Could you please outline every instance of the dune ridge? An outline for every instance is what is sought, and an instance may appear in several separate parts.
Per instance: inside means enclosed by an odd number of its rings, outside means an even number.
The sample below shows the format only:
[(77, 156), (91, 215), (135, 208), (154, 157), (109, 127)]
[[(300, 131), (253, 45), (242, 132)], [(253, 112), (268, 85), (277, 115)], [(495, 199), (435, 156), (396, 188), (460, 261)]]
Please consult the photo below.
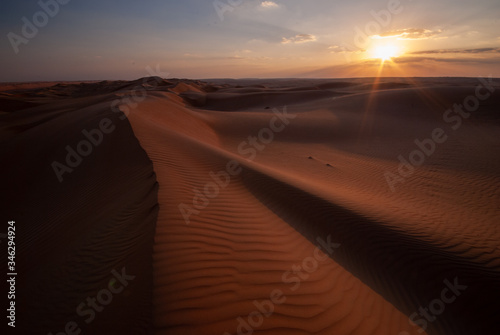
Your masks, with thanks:
[[(145, 334), (151, 331), (152, 261), (151, 256), (157, 212), (157, 183), (151, 162), (135, 138), (129, 123), (110, 110), (107, 96), (85, 100), (75, 99), (50, 101), (47, 96), (42, 106), (0, 115), (2, 120), (0, 152), (3, 162), (1, 169), (3, 180), (2, 219), (16, 221), (17, 282), (16, 287), (17, 318), (15, 332), (25, 334), (59, 334), (69, 329), (85, 333), (118, 334), (130, 333)], [(65, 163), (66, 145), (74, 148), (83, 139), (82, 130), (96, 129), (102, 119), (109, 119), (116, 128), (111, 134), (106, 134), (101, 143), (70, 173), (63, 174), (63, 182), (59, 181), (51, 166), (54, 161)], [(134, 277), (125, 288), (114, 272)], [(113, 294), (111, 302), (105, 292), (100, 297), (99, 293), (111, 286), (121, 293)], [(89, 307), (87, 300), (98, 297), (96, 308)], [(7, 269), (6, 256), (2, 260), (2, 269)]]
[[(216, 270), (222, 266), (219, 277), (227, 288), (227, 264), (234, 264), (234, 248), (220, 246), (234, 243), (226, 235), (251, 217), (250, 212), (263, 213), (263, 206), (269, 214), (265, 221), (289, 224), (314, 243), (317, 237), (336, 236), (343, 248), (333, 258), (337, 267), (362, 279), (357, 284), (367, 289), (372, 299), (380, 299), (379, 304), (392, 304), (408, 316), (440, 295), (445, 279), (459, 278), (469, 287), (460, 302), (446, 307), (446, 311), (428, 326), (429, 333), (443, 333), (466, 334), (476, 331), (486, 333), (496, 326), (491, 313), (498, 291), (495, 287), (498, 282), (499, 261), (495, 223), (498, 216), (497, 197), (482, 205), (489, 209), (480, 216), (473, 203), (460, 210), (459, 215), (468, 215), (467, 221), (454, 228), (454, 222), (445, 219), (459, 198), (447, 194), (449, 206), (426, 219), (417, 211), (409, 211), (404, 202), (409, 200), (422, 211), (433, 206), (419, 190), (430, 190), (428, 185), (418, 185), (418, 178), (408, 187), (412, 192), (401, 191), (399, 201), (394, 201), (395, 196), (387, 192), (385, 183), (369, 181), (362, 177), (362, 171), (371, 177), (374, 173), (366, 168), (377, 168), (382, 176), (384, 168), (394, 164), (387, 161), (387, 154), (380, 156), (381, 150), (360, 152), (360, 141), (365, 143), (382, 134), (392, 124), (355, 138), (356, 128), (362, 121), (362, 113), (356, 109), (372, 103), (380, 113), (373, 118), (378, 125), (392, 118), (404, 118), (409, 116), (376, 105), (377, 99), (388, 102), (405, 101), (404, 95), (415, 96), (409, 106), (424, 125), (408, 134), (408, 130), (393, 129), (396, 135), (405, 134), (410, 144), (389, 149), (393, 151), (411, 148), (411, 136), (418, 133), (426, 135), (426, 128), (438, 120), (446, 104), (474, 90), (473, 86), (456, 88), (444, 87), (428, 88), (423, 92), (415, 92), (416, 88), (408, 89), (407, 85), (391, 85), (387, 83), (378, 93), (362, 93), (355, 91), (339, 99), (333, 91), (334, 101), (315, 95), (300, 95), (289, 102), (296, 107), (295, 113), (304, 115), (258, 156), (255, 162), (247, 162), (235, 149), (246, 136), (256, 134), (266, 123), (273, 114), (264, 107), (278, 105), (271, 95), (264, 95), (264, 101), (255, 100), (255, 90), (266, 90), (261, 88), (234, 89), (239, 95), (239, 103), (235, 106), (236, 93), (219, 95), (221, 111), (229, 110), (232, 105), (240, 112), (229, 116), (214, 110), (209, 103), (194, 106), (197, 117), (207, 122), (207, 129), (215, 130), (218, 139), (190, 138), (186, 139), (184, 131), (175, 130), (167, 120), (169, 111), (175, 109), (164, 101), (144, 102), (131, 116), (134, 131), (154, 162), (156, 171), (165, 171), (165, 176), (159, 173), (160, 184), (179, 195), (168, 197), (188, 204), (194, 187), (202, 188), (209, 180), (209, 171), (223, 171), (226, 161), (235, 160), (243, 167), (243, 171), (186, 227), (182, 226), (183, 220), (174, 202), (164, 209), (164, 217), (180, 225), (171, 224), (164, 229), (176, 237), (157, 239), (155, 253), (164, 263), (184, 269), (186, 275), (198, 285), (201, 306), (208, 303), (201, 298), (205, 288), (215, 301), (228, 301), (222, 288), (218, 291), (203, 284), (203, 278), (213, 283)], [(336, 157), (345, 161), (336, 164), (321, 159), (323, 168), (335, 171), (338, 165), (345, 165), (334, 174), (348, 172), (349, 164), (361, 161), (366, 167), (354, 172), (359, 180), (351, 180), (348, 186), (342, 178), (328, 178), (328, 186), (340, 186), (340, 190), (329, 190), (316, 178), (308, 178), (299, 173), (307, 171), (306, 162), (317, 161), (325, 144), (341, 150)], [(392, 318), (367, 331), (365, 321), (360, 321), (358, 327), (334, 324), (321, 329), (298, 326), (305, 333), (377, 333), (376, 327), (382, 334), (399, 322), (400, 331), (416, 332), (418, 328), (412, 327), (399, 311), (394, 310)], [(164, 320), (160, 329), (193, 333), (199, 329), (188, 322), (180, 324), (163, 316), (174, 310), (188, 314), (197, 302), (191, 299), (182, 303), (183, 308), (168, 307), (163, 313), (164, 302), (168, 297), (167, 293), (156, 303), (158, 314), (155, 320)], [(439, 175), (458, 182), (461, 171), (454, 171), (461, 166), (455, 161), (444, 160), (442, 154), (434, 158), (441, 167), (437, 171), (423, 167), (419, 175), (434, 178)], [(189, 265), (172, 260), (168, 262), (168, 254), (174, 252), (166, 245), (173, 242), (177, 247), (179, 238), (194, 239), (193, 234), (197, 236), (191, 252), (186, 251), (186, 261)], [(247, 248), (250, 255), (236, 258), (256, 258), (261, 262), (262, 237), (245, 233), (245, 245), (257, 237), (257, 246)], [(196, 258), (201, 257), (195, 250), (210, 250), (214, 248), (219, 251), (208, 259), (218, 268), (207, 269), (205, 265), (197, 269)], [(277, 315), (266, 320), (256, 333), (278, 333), (282, 331)], [(174, 155), (175, 147), (157, 147), (154, 137), (165, 138), (167, 129), (178, 133), (171, 140), (182, 152)], [(285, 166), (272, 154), (281, 151), (295, 152), (297, 147), (305, 154), (300, 158), (281, 155), (296, 167)], [(482, 230), (476, 239), (472, 233), (464, 241), (452, 234), (470, 224)], [(172, 172), (172, 161), (187, 162), (177, 177), (190, 176), (178, 183), (166, 175)], [(321, 122), (328, 113), (335, 129), (344, 134), (340, 141), (336, 141), (339, 135), (322, 130)], [(265, 299), (267, 293), (261, 292), (248, 298), (247, 310), (238, 311), (233, 317), (244, 316), (252, 311), (251, 299)], [(492, 174), (480, 174), (475, 166), (468, 172), (475, 171), (474, 177), (498, 185), (498, 178)], [(326, 310), (319, 314), (335, 320), (334, 306), (323, 300)], [(214, 329), (214, 334), (228, 328), (213, 322), (202, 326), (205, 331)], [(279, 280), (279, 270), (269, 285), (287, 291), (287, 285)], [(149, 134), (150, 129), (143, 119), (154, 117), (155, 134)], [(339, 296), (339, 288), (330, 287), (324, 294), (328, 297)], [(394, 214), (394, 209), (373, 211), (382, 203), (390, 205), (400, 210)], [(492, 194), (484, 182), (475, 187), (479, 193)], [(298, 317), (286, 306), (279, 306), (292, 319)], [(193, 115), (193, 107), (188, 99), (184, 114)], [(482, 125), (481, 130), (492, 134), (497, 128)], [(421, 101), (424, 96), (439, 97), (440, 105), (433, 100)], [(245, 296), (249, 288), (239, 287), (237, 296)], [(260, 210), (251, 211), (246, 207), (254, 201)], [(479, 217), (486, 219), (480, 228), (474, 220)], [(179, 279), (170, 283), (173, 288), (183, 278), (179, 269)], [(484, 120), (480, 115), (474, 119), (476, 127)], [(159, 226), (167, 226), (160, 211)], [(323, 278), (317, 285), (327, 285), (328, 278)], [(168, 277), (158, 270), (159, 281)], [(456, 314), (471, 316), (457, 321)], [(462, 138), (471, 137), (468, 129), (463, 132)], [(482, 109), (482, 115), (490, 116), (493, 112)], [(383, 193), (382, 201), (376, 200), (377, 193)], [(440, 219), (438, 228), (432, 220), (435, 217)], [(487, 150), (481, 154), (483, 158), (490, 157)], [(355, 199), (373, 201), (369, 205)], [(384, 95), (394, 95), (390, 99), (384, 100)], [(357, 155), (347, 154), (356, 148)], [(304, 141), (312, 147), (305, 150)], [(367, 183), (372, 189), (360, 186)], [(351, 309), (353, 315), (361, 312)], [(365, 234), (373, 240), (359, 236)], [(233, 334), (237, 324), (233, 321)], [(325, 171), (317, 177), (325, 177)], [(396, 250), (399, 258), (393, 257)], [(384, 141), (395, 141), (386, 137)], [(211, 318), (216, 313), (211, 310)], [(266, 230), (273, 229), (265, 225)], [(287, 252), (292, 253), (293, 246)], [(304, 130), (308, 128), (315, 133)], [(240, 190), (231, 192), (232, 188)]]
[[(31, 296), (48, 298), (58, 286), (91, 294), (107, 276), (105, 269), (127, 263), (144, 275), (130, 296), (117, 297), (115, 313), (88, 326), (99, 332), (114, 333), (113, 324), (120, 322), (122, 334), (134, 328), (142, 333), (175, 334), (495, 334), (499, 327), (496, 304), (500, 297), (500, 257), (498, 224), (500, 197), (498, 120), (499, 84), (491, 83), (495, 89), (469, 117), (448, 123), (442, 115), (474, 93), (479, 81), (472, 78), (407, 78), (319, 80), (293, 79), (230, 80), (218, 79), (202, 81), (149, 77), (130, 82), (104, 82), (41, 88), (24, 96), (16, 91), (5, 91), (6, 98), (37, 104), (35, 108), (17, 111), (15, 104), (7, 105), (0, 116), (11, 125), (2, 129), (3, 151), (12, 160), (28, 162), (16, 175), (29, 177), (21, 188), (37, 190), (9, 200), (11, 204), (33, 203), (36, 210), (48, 202), (37, 200), (40, 194), (50, 194), (56, 204), (35, 223), (33, 216), (19, 216), (32, 225), (23, 253), (38, 254), (26, 268), (49, 264)], [(50, 172), (50, 160), (61, 156), (60, 139), (76, 139), (82, 126), (92, 127), (106, 115), (118, 126), (107, 146), (100, 148), (69, 176), (62, 189), (54, 189), (53, 182), (37, 185)], [(392, 190), (383, 174), (398, 171), (400, 154), (406, 158), (438, 127), (448, 139), (435, 145), (434, 151)], [(51, 284), (46, 281), (59, 269), (68, 272), (69, 263), (83, 269), (99, 263), (88, 276), (74, 275)], [(46, 312), (45, 327), (55, 324), (71, 308), (79, 293), (72, 299), (62, 299), (55, 315)], [(123, 322), (114, 319), (133, 302), (145, 305), (144, 312)], [(16, 149), (47, 135), (36, 156), (24, 157)], [(62, 196), (75, 186), (81, 206)], [(426, 319), (419, 308), (435, 309), (444, 306), (433, 318)], [(193, 209), (188, 220), (180, 205)], [(96, 219), (83, 217), (90, 207)], [(53, 251), (49, 248), (56, 240), (62, 245)], [(124, 116), (108, 108), (118, 105)], [(228, 162), (233, 162), (233, 174), (229, 175)], [(258, 139), (264, 128), (267, 140)], [(52, 212), (60, 207), (67, 208), (60, 214)], [(31, 304), (28, 309), (39, 310), (41, 306)], [(115, 176), (108, 168), (122, 172)]]

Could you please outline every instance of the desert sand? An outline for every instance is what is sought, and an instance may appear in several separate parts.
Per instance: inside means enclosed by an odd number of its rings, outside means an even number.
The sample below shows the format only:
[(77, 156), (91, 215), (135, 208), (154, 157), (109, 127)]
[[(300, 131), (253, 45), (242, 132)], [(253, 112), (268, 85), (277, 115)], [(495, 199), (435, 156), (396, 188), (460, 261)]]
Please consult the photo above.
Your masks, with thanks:
[[(228, 79), (186, 80), (151, 77), (130, 82), (115, 81), (18, 86), (4, 84), (0, 93), (0, 132), (3, 184), (2, 217), (17, 223), (17, 330), (24, 334), (68, 334), (78, 328), (85, 334), (369, 334), (392, 335), (423, 334), (497, 334), (500, 293), (500, 86), (495, 79), (459, 78), (259, 79), (234, 80)], [(124, 269), (132, 277), (126, 285), (113, 274)], [(81, 303), (97, 312), (81, 315), (77, 311)], [(97, 297), (98, 309), (87, 304), (87, 297)], [(110, 296), (100, 292), (104, 289), (114, 293)]]

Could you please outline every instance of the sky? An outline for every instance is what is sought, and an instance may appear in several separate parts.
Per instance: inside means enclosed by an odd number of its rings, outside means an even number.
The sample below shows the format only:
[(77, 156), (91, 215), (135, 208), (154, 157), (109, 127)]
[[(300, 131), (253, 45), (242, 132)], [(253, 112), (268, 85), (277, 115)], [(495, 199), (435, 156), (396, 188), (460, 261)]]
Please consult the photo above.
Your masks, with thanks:
[(500, 76), (500, 0), (494, 0), (350, 0), (276, 0), (270, 1), (248, 0), (2, 0), (0, 7), (0, 82), (76, 80), (130, 80), (154, 74), (166, 77), (199, 79), (214, 78), (326, 78), (392, 76)]

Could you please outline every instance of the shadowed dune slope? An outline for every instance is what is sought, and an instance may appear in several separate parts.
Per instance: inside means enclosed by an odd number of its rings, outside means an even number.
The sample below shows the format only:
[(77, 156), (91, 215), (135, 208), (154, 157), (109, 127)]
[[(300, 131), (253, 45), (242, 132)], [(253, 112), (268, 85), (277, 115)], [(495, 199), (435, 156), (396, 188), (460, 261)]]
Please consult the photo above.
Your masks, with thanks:
[[(16, 220), (16, 260), (17, 264), (16, 301), (17, 311), (16, 330), (23, 334), (58, 334), (66, 329), (79, 329), (87, 334), (145, 334), (151, 331), (152, 268), (151, 257), (153, 237), (157, 214), (157, 184), (151, 162), (137, 141), (127, 120), (120, 118), (120, 114), (111, 112), (109, 105), (111, 96), (83, 100), (48, 101), (42, 106), (1, 115), (1, 132), (2, 220)], [(86, 153), (80, 160), (72, 155), (72, 172), (63, 173), (61, 183), (52, 167), (54, 160), (66, 166), (67, 146)], [(92, 132), (96, 144), (91, 147), (78, 145), (87, 139), (82, 130)], [(104, 120), (112, 131), (99, 137), (95, 131)], [(87, 298), (97, 298), (96, 309), (88, 305)], [(2, 257), (2, 269), (6, 269), (6, 257)], [(110, 298), (110, 289), (115, 292)]]
[[(155, 317), (157, 333), (235, 333), (255, 308), (254, 301), (264, 301), (275, 288), (286, 293), (287, 301), (275, 308), (272, 316), (251, 328), (254, 333), (394, 334), (418, 332), (419, 328), (410, 324), (407, 317), (441, 296), (446, 280), (468, 288), (434, 320), (424, 326), (430, 334), (490, 333), (498, 324), (494, 317), (496, 300), (500, 297), (499, 285), (500, 256), (497, 225), (500, 181), (495, 171), (500, 165), (493, 153), (498, 152), (497, 124), (491, 124), (499, 96), (495, 95), (446, 143), (393, 194), (384, 179), (384, 172), (398, 170), (397, 156), (414, 150), (414, 137), (425, 138), (438, 126), (449, 130), (442, 117), (444, 111), (474, 92), (474, 86), (453, 87), (449, 86), (409, 88), (388, 83), (378, 91), (344, 91), (340, 98), (335, 91), (302, 88), (282, 100), (277, 90), (255, 87), (251, 89), (220, 87), (216, 99), (194, 108), (169, 96), (147, 99), (130, 116), (134, 131), (153, 161), (160, 183), (160, 210), (155, 248)], [(277, 102), (286, 102), (289, 113), (296, 115), (285, 130), (275, 134), (272, 141), (256, 152), (256, 158), (237, 148), (268, 126), (274, 114), (263, 106), (278, 107)], [(298, 286), (283, 279), (283, 274), (312, 254), (318, 237), (324, 240), (329, 237), (341, 245), (327, 262), (320, 264), (317, 270), (303, 275)], [(244, 169), (224, 187), (220, 186), (213, 198), (203, 196), (204, 188), (233, 159)], [(180, 204), (198, 208), (190, 214), (188, 225), (179, 208)], [(464, 141), (476, 149), (464, 156), (455, 148)], [(191, 136), (190, 121), (193, 117), (205, 123), (196, 123), (197, 135)], [(204, 94), (193, 90), (180, 96)], [(422, 326), (421, 315), (414, 318)], [(318, 91), (325, 96), (305, 93)], [(340, 309), (348, 314), (340, 318)], [(385, 311), (374, 318), (375, 311)]]
[[(158, 262), (155, 279), (167, 282), (164, 299), (158, 297), (155, 306), (158, 333), (165, 333), (167, 329), (196, 332), (198, 328), (189, 322), (167, 317), (174, 311), (189, 318), (189, 313), (212, 305), (203, 296), (210, 294), (218, 309), (210, 309), (210, 327), (198, 318), (199, 328), (236, 333), (239, 317), (244, 317), (254, 309), (253, 299), (262, 300), (275, 288), (288, 293), (293, 305), (277, 305), (275, 314), (253, 330), (257, 333), (280, 333), (282, 317), (299, 332), (357, 334), (412, 332), (419, 330), (395, 310), (390, 319), (343, 319), (344, 324), (318, 322), (320, 316), (335, 321), (335, 308), (349, 309), (347, 305), (356, 298), (341, 293), (335, 273), (349, 273), (353, 284), (368, 290), (369, 299), (381, 299), (376, 308), (397, 308), (409, 317), (441, 296), (446, 281), (468, 288), (424, 327), (432, 334), (454, 334), (489, 333), (497, 327), (495, 302), (500, 298), (499, 283), (500, 258), (498, 229), (500, 180), (497, 173), (499, 166), (496, 114), (499, 98), (498, 91), (454, 132), (443, 118), (444, 112), (474, 93), (475, 86), (436, 86), (409, 88), (388, 83), (380, 91), (354, 92), (343, 97), (323, 98), (299, 93), (289, 100), (288, 111), (296, 116), (284, 131), (275, 134), (274, 140), (251, 159), (237, 147), (268, 125), (274, 114), (262, 106), (273, 105), (272, 94), (257, 103), (248, 92), (242, 93), (235, 108), (240, 112), (228, 114), (204, 109), (196, 113), (217, 136), (217, 141), (186, 136), (163, 117), (175, 108), (167, 101), (145, 101), (131, 117), (134, 130), (155, 164), (160, 183), (176, 194), (159, 215), (159, 227), (165, 227), (165, 234), (157, 235), (155, 258)], [(331, 258), (338, 271), (322, 278), (315, 272), (302, 280), (300, 288), (293, 292), (281, 276), (288, 269), (282, 268), (283, 258), (300, 264), (300, 256), (294, 256), (303, 241), (292, 246), (272, 233), (273, 229), (284, 229), (283, 222), (292, 227), (313, 243), (329, 236), (342, 245)], [(396, 193), (391, 192), (384, 178), (385, 171), (398, 171), (398, 155), (410, 154), (415, 148), (414, 140), (429, 137), (438, 126), (450, 136), (429, 159), (399, 186)], [(180, 203), (193, 205), (194, 195), (212, 180), (210, 172), (224, 171), (225, 163), (234, 159), (244, 168), (205, 208), (190, 216), (191, 222), (186, 226), (178, 207)], [(296, 295), (310, 296), (309, 285), (329, 288), (314, 300), (323, 307), (316, 311), (303, 305), (300, 314), (293, 313)], [(280, 257), (279, 271), (253, 276), (263, 271), (248, 264), (262, 263), (262, 253), (270, 260)], [(194, 241), (185, 251), (175, 249), (175, 259), (168, 255), (173, 252), (168, 241), (178, 246), (178, 238)], [(188, 301), (180, 293), (168, 304), (168, 292), (174, 292), (177, 284), (190, 291)], [(180, 268), (172, 282), (159, 263)], [(156, 146), (155, 135), (175, 142), (174, 147)], [(220, 106), (231, 106), (234, 96), (220, 94)], [(350, 309), (349, 316), (363, 315), (363, 307), (357, 306)], [(154, 124), (154, 132), (145, 134), (149, 127), (145, 119)], [(270, 234), (274, 245), (262, 243)], [(187, 105), (183, 113), (192, 116), (192, 110)], [(233, 237), (235, 231), (240, 231), (236, 245)], [(412, 318), (422, 326), (421, 315)], [(197, 257), (207, 261), (197, 266)], [(254, 285), (265, 288), (255, 293)], [(367, 322), (376, 327), (367, 331)], [(179, 168), (174, 177), (166, 177)], [(185, 162), (178, 168), (174, 162)], [(240, 303), (246, 299), (246, 310)], [(261, 232), (255, 237), (248, 232)], [(223, 320), (232, 314), (233, 320)], [(247, 280), (255, 284), (245, 286)], [(192, 293), (195, 286), (200, 293)]]
[[(27, 321), (46, 330), (59, 330), (67, 320), (76, 320), (92, 334), (130, 333), (231, 335), (235, 334), (440, 335), (497, 334), (500, 324), (497, 317), (500, 297), (500, 158), (499, 118), (500, 86), (494, 81), (491, 87), (495, 91), (468, 114), (446, 113), (476, 94), (477, 79), (412, 78), (317, 80), (295, 79), (193, 81), (152, 77), (127, 83), (115, 82), (44, 88), (39, 95), (22, 98), (8, 90), (5, 96), (41, 106), (14, 112), (20, 106), (13, 102), (0, 116), (5, 122), (1, 132), (2, 157), (19, 164), (2, 166), (3, 174), (15, 176), (5, 182), (14, 195), (4, 201), (23, 236), (18, 252), (25, 257), (18, 270), (35, 274), (20, 282)], [(65, 159), (67, 145), (75, 147), (83, 137), (82, 130), (96, 128), (105, 116), (117, 127), (59, 183), (50, 163)], [(86, 296), (95, 296), (110, 280), (110, 270), (124, 268), (136, 278), (87, 326), (74, 310)], [(128, 119), (110, 110), (116, 100)], [(440, 143), (428, 141), (439, 128)], [(48, 299), (54, 303), (51, 309), (42, 308)], [(83, 95), (87, 87), (89, 93), (102, 90), (102, 94)]]
[(273, 305), (273, 314), (251, 329), (257, 334), (386, 334), (389, 329), (394, 333), (405, 330), (416, 334), (407, 321), (406, 317), (383, 298), (323, 253), (314, 271), (297, 274), (290, 273), (293, 266), (302, 266), (303, 261), (315, 255), (314, 246), (250, 191), (239, 177), (233, 178), (224, 190), (200, 213), (191, 217), (188, 225), (177, 207), (181, 203), (190, 203), (195, 189), (203, 189), (205, 184), (211, 181), (210, 172), (222, 171), (229, 160), (238, 158), (208, 142), (214, 142), (210, 137), (203, 141), (176, 131), (169, 118), (170, 110), (190, 115), (190, 111), (186, 108), (182, 111), (171, 102), (151, 98), (129, 115), (136, 134), (153, 161), (160, 185), (159, 196), (161, 205), (157, 225), (154, 256), (155, 272), (154, 312), (156, 333), (161, 334), (236, 334), (239, 326), (243, 334), (250, 331), (241, 326), (238, 318), (245, 318), (257, 309), (255, 303), (269, 300), (272, 292), (277, 289), (284, 293), (286, 301), (282, 304)]

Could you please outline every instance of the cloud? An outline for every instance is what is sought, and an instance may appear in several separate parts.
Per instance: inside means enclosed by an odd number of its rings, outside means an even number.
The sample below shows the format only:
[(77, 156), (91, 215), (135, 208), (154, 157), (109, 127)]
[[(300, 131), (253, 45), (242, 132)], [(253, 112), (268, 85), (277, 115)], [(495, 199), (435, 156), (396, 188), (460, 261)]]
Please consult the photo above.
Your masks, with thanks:
[(330, 53), (361, 53), (366, 51), (364, 49), (358, 50), (360, 49), (350, 49), (346, 47), (343, 45), (333, 45), (326, 48), (328, 49)]
[(410, 54), (418, 55), (425, 54), (448, 54), (452, 53), (455, 54), (459, 53), (464, 54), (472, 54), (493, 53), (500, 53), (500, 47), (489, 47), (485, 48), (465, 49), (447, 49), (431, 50), (417, 51), (409, 53)]
[(455, 64), (470, 65), (481, 64), (485, 65), (490, 64), (500, 64), (500, 58), (496, 57), (490, 58), (473, 58), (469, 57), (455, 58), (431, 57), (431, 56), (424, 57), (418, 56), (413, 56), (411, 57), (399, 57), (392, 59), (393, 62), (399, 64), (426, 64), (435, 63), (437, 64), (442, 63)]
[(297, 34), (297, 35), (290, 38), (286, 38), (284, 37), (283, 36), (281, 44), (296, 43), (304, 43), (309, 42), (316, 41), (316, 37), (314, 35), (306, 34)]
[(428, 39), (433, 37), (443, 32), (440, 29), (436, 30), (432, 30), (417, 28), (407, 28), (405, 29), (401, 29), (389, 31), (383, 33), (378, 35), (370, 36), (374, 39), (393, 38), (397, 38), (401, 40), (413, 40)]
[(339, 53), (347, 51), (347, 49), (345, 47), (336, 45), (331, 45), (333, 46), (329, 46), (328, 49), (330, 52), (331, 53)]
[(263, 1), (260, 6), (263, 8), (267, 8), (265, 9), (272, 8), (278, 8), (279, 6), (279, 5), (272, 1)]

